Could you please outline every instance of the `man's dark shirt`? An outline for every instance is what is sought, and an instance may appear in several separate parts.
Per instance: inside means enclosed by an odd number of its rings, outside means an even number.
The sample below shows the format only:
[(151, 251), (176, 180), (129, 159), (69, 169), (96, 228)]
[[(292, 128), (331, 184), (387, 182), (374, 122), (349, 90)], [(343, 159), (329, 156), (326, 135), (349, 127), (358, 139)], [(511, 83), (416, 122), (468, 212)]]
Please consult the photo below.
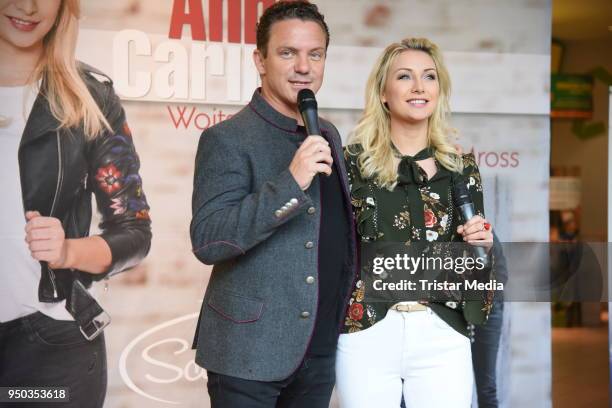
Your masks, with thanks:
[[(318, 174), (322, 209), (317, 209), (321, 218), (320, 225), (318, 255), (318, 271), (319, 299), (317, 315), (314, 331), (309, 350), (309, 355), (329, 355), (335, 353), (337, 343), (339, 318), (344, 311), (339, 310), (344, 299), (341, 299), (342, 272), (345, 266), (348, 253), (349, 227), (345, 207), (344, 196), (336, 163), (334, 162), (331, 175)], [(342, 161), (342, 152), (335, 152), (338, 159)], [(305, 133), (304, 127), (299, 127), (299, 131)]]

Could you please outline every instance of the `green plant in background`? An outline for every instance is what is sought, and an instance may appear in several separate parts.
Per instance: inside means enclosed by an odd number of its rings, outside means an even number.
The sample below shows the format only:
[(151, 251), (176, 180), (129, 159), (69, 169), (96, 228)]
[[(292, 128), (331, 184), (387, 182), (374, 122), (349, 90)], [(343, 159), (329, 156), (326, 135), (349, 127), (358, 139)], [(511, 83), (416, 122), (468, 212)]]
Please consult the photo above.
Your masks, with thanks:
[(590, 71), (590, 75), (591, 75), (595, 78), (599, 79), (602, 82), (608, 86), (612, 86), (612, 74), (611, 74), (603, 67), (598, 67)]
[(582, 140), (585, 140), (593, 138), (606, 133), (606, 124), (602, 121), (595, 122), (589, 123), (583, 119), (575, 119), (572, 124), (572, 131), (575, 136)]
[[(591, 123), (583, 119), (575, 119), (572, 124), (572, 131), (575, 136), (582, 140), (587, 140), (601, 135), (605, 135), (606, 131), (606, 125), (604, 121), (591, 122)], [(612, 86), (612, 75), (603, 67), (596, 67), (588, 73), (594, 78), (600, 81), (609, 87)]]

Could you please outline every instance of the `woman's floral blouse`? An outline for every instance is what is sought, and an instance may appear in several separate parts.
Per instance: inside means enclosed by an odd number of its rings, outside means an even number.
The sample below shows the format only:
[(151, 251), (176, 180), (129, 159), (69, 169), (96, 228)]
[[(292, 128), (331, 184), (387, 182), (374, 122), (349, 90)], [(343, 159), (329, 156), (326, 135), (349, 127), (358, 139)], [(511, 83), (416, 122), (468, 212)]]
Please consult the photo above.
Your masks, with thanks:
[[(379, 186), (376, 181), (363, 179), (358, 166), (358, 155), (361, 151), (360, 146), (353, 145), (345, 149), (344, 156), (348, 173), (351, 193), (351, 198), (360, 242), (439, 242), (462, 241), (456, 230), (461, 221), (452, 203), (452, 183), (459, 179), (467, 184), (477, 213), (484, 217), (481, 176), (472, 153), (463, 155), (464, 170), (462, 175), (450, 171), (441, 166), (436, 159), (437, 171), (430, 180), (426, 173), (416, 162), (434, 156), (434, 150), (427, 148), (413, 156), (401, 156), (396, 149), (396, 155), (400, 160), (398, 167), (398, 185), (391, 191)], [(492, 292), (483, 292), (482, 301), (474, 300), (453, 302), (449, 301), (437, 303), (429, 302), (429, 306), (450, 325), (463, 334), (468, 335), (468, 323), (483, 323), (486, 319), (492, 303)], [(370, 327), (385, 317), (387, 311), (395, 302), (368, 302), (364, 300), (365, 282), (359, 279), (354, 286), (345, 318), (343, 333), (353, 333)]]

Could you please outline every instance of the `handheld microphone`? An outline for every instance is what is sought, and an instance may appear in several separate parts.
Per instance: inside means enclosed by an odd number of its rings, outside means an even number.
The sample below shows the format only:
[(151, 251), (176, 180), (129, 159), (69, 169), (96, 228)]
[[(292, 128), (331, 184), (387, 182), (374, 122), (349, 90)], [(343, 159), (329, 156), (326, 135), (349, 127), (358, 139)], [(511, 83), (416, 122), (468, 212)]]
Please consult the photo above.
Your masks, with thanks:
[[(461, 179), (453, 184), (453, 202), (458, 211), (459, 212), (464, 223), (468, 221), (476, 215), (473, 202), (464, 180)], [(485, 265), (488, 263), (488, 258), (486, 249), (481, 246), (473, 245), (473, 251), (477, 258), (482, 258)]]
[(308, 135), (321, 135), (317, 112), (318, 106), (313, 91), (307, 88), (299, 90), (297, 98), (299, 111), (301, 115)]

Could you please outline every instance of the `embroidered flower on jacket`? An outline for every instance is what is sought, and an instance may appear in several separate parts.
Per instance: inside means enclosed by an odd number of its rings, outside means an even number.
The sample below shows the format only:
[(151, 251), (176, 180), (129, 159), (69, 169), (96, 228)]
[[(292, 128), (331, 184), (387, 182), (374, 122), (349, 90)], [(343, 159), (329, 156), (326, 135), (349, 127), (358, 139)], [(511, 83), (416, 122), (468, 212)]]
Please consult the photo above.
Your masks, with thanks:
[(128, 122), (124, 122), (123, 127), (123, 134), (129, 137), (132, 137), (131, 131), (127, 123)]
[(438, 233), (434, 231), (428, 230), (426, 232), (426, 237), (427, 241), (431, 241), (429, 242), (436, 240), (438, 237)]
[(434, 213), (428, 208), (426, 208), (424, 212), (425, 227), (427, 228), (431, 228), (436, 224), (437, 220), (437, 219)]
[(440, 198), (440, 197), (437, 193), (433, 192), (431, 192), (430, 195), (430, 197), (435, 198), (433, 199), (439, 200)]
[(95, 177), (98, 182), (101, 189), (105, 191), (109, 195), (120, 189), (122, 185), (121, 182), (122, 173), (112, 163), (104, 167), (99, 168)]
[(349, 315), (352, 320), (361, 320), (363, 316), (364, 310), (363, 305), (359, 303), (354, 303), (350, 306), (349, 311)]
[(476, 181), (474, 177), (472, 176), (470, 176), (469, 181), (468, 187), (471, 186), (475, 185), (476, 183)]
[[(137, 193), (137, 198), (132, 198), (128, 200), (127, 205), (127, 209), (130, 211), (137, 212), (143, 210), (147, 210), (148, 206), (146, 200), (141, 195)], [(138, 191), (141, 189), (139, 188), (136, 190)]]
[(114, 198), (111, 200), (113, 204), (109, 207), (114, 210), (113, 214), (116, 215), (120, 215), (124, 214), (127, 208), (126, 205), (126, 201), (125, 197), (121, 196), (121, 197)]
[(150, 219), (149, 212), (147, 209), (136, 212), (136, 214), (135, 214), (137, 219), (148, 220)]

